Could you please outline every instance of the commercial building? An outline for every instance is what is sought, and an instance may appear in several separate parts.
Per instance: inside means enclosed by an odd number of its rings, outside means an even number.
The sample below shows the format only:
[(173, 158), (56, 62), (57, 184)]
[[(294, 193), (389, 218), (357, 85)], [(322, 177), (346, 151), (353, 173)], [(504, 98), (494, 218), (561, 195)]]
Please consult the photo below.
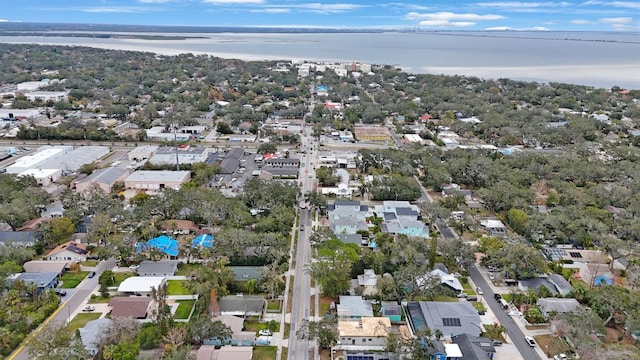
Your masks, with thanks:
[(139, 146), (134, 149), (128, 153), (128, 157), (129, 161), (133, 161), (140, 162), (148, 160), (152, 157), (159, 148), (159, 146), (155, 145), (142, 145), (144, 146)]
[(181, 164), (192, 164), (206, 161), (209, 155), (209, 148), (202, 147), (180, 146), (176, 149), (175, 147), (164, 146), (157, 149), (148, 161), (154, 165), (169, 164), (175, 164), (176, 160)]
[(74, 182), (75, 189), (79, 192), (84, 192), (97, 185), (100, 189), (106, 193), (110, 192), (112, 187), (116, 182), (125, 180), (130, 173), (128, 169), (116, 167), (110, 167), (102, 169), (96, 170), (92, 174), (85, 178)]
[(6, 172), (12, 174), (19, 174), (33, 168), (44, 167), (49, 168), (53, 167), (49, 164), (57, 163), (60, 159), (64, 158), (66, 154), (72, 150), (72, 147), (68, 146), (61, 146), (59, 147), (44, 147), (39, 149), (35, 154), (22, 157), (16, 160), (16, 162), (6, 168)]
[(31, 91), (33, 92), (28, 92), (23, 95), (30, 101), (35, 102), (41, 101), (42, 102), (54, 101), (53, 102), (65, 101), (68, 100), (68, 94), (64, 91)]
[(152, 171), (140, 170), (129, 175), (124, 182), (126, 188), (148, 190), (157, 190), (167, 188), (179, 189), (182, 185), (191, 179), (189, 171)]
[(354, 132), (355, 138), (360, 141), (391, 141), (391, 135), (389, 131), (386, 127), (355, 127)]
[(175, 132), (170, 130), (168, 130), (161, 126), (157, 126), (146, 130), (146, 136), (148, 140), (152, 140), (173, 141), (175, 140), (180, 141), (186, 141), (190, 139), (191, 135), (186, 133)]
[[(83, 165), (90, 164), (104, 157), (109, 154), (110, 150), (108, 146), (81, 146), (74, 149), (65, 154), (63, 157), (57, 160), (57, 166), (63, 170), (74, 172), (79, 170)], [(55, 163), (52, 163), (52, 168)]]
[(56, 181), (60, 178), (62, 173), (61, 169), (36, 169), (32, 168), (25, 171), (17, 175), (20, 177), (27, 176), (33, 177), (40, 186), (48, 186)]

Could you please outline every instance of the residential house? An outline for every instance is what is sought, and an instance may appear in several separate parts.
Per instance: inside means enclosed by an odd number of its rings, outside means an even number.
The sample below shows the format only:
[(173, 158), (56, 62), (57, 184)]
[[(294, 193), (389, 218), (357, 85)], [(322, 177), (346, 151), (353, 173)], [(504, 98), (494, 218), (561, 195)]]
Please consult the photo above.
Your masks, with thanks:
[(489, 232), (490, 235), (495, 236), (503, 236), (507, 234), (507, 229), (505, 225), (499, 220), (495, 219), (486, 219), (479, 221), (482, 228)]
[(360, 296), (351, 296), (341, 295), (339, 298), (339, 303), (337, 306), (337, 313), (339, 318), (344, 319), (359, 319), (363, 317), (373, 317), (372, 305), (370, 301), (364, 299)]
[(177, 257), (179, 252), (179, 245), (177, 240), (164, 235), (158, 237), (150, 239), (146, 243), (142, 242), (138, 242), (136, 245), (136, 252), (139, 253), (150, 251), (153, 247), (157, 249), (164, 254), (173, 257)]
[(492, 340), (484, 337), (467, 334), (462, 334), (458, 335), (451, 336), (452, 345), (456, 345), (461, 354), (461, 359), (466, 360), (480, 360), (493, 359), (496, 351)]
[(456, 335), (465, 334), (480, 336), (483, 331), (482, 323), (477, 311), (470, 302), (431, 302), (409, 302), (406, 307), (407, 313), (407, 319), (412, 328), (414, 333), (429, 328), (432, 332), (440, 331), (446, 340)]
[(253, 348), (250, 346), (237, 346), (225, 345), (220, 347), (213, 345), (202, 345), (198, 350), (196, 357), (196, 360), (253, 360)]
[(366, 348), (383, 350), (386, 346), (388, 333), (391, 327), (391, 323), (389, 319), (385, 317), (363, 317), (358, 320), (338, 320), (338, 338), (343, 349), (350, 345), (354, 345), (359, 349)]
[(367, 219), (371, 214), (367, 205), (361, 205), (359, 201), (336, 201), (332, 204), (327, 204), (327, 215), (329, 223), (329, 226), (336, 235), (345, 234), (356, 234), (358, 230), (368, 231), (370, 225)]
[(403, 234), (409, 236), (413, 236), (429, 238), (429, 229), (422, 220), (417, 206), (411, 204), (407, 201), (384, 201), (383, 204), (375, 207), (375, 213), (384, 219), (381, 228), (383, 232), (393, 234)]
[(388, 318), (392, 322), (397, 322), (401, 321), (402, 317), (402, 309), (400, 305), (396, 302), (390, 301), (381, 301), (382, 312), (382, 316)]
[(44, 273), (51, 272), (59, 274), (57, 275), (62, 275), (68, 267), (68, 265), (71, 263), (67, 261), (57, 261), (37, 260), (33, 260), (25, 263), (23, 265), (25, 272), (30, 273)]
[(134, 276), (126, 279), (120, 284), (118, 288), (118, 292), (124, 294), (140, 296), (150, 296), (152, 289), (159, 289), (166, 284), (166, 277), (162, 276), (151, 277), (149, 276)]
[(440, 279), (440, 284), (452, 290), (457, 294), (463, 292), (464, 288), (458, 279), (454, 276), (440, 269), (435, 269), (430, 272), (429, 276), (436, 277)]
[(18, 281), (22, 281), (26, 286), (34, 285), (37, 289), (38, 294), (42, 293), (45, 289), (52, 289), (56, 287), (58, 283), (58, 273), (54, 272), (28, 273), (26, 272), (12, 275), (8, 279), (8, 283), (12, 284), (13, 282)]
[(576, 311), (580, 306), (577, 300), (572, 298), (539, 298), (536, 303), (538, 307), (547, 320), (551, 313), (562, 314)]
[(9, 246), (26, 247), (33, 246), (37, 240), (37, 233), (34, 231), (0, 231), (0, 245)]
[(239, 294), (237, 295), (232, 295), (221, 297), (219, 301), (220, 311), (220, 315), (229, 315), (246, 317), (247, 316), (255, 316), (262, 317), (266, 304), (265, 299), (261, 296), (255, 296)]
[(129, 297), (116, 297), (111, 299), (108, 304), (110, 311), (111, 318), (118, 317), (129, 317), (135, 319), (147, 319), (152, 312), (152, 308), (153, 300), (149, 297), (144, 297), (133, 296)]
[(368, 241), (364, 240), (361, 234), (336, 234), (336, 237), (345, 243), (351, 243), (355, 244), (359, 246), (366, 246), (368, 245)]
[(363, 296), (372, 296), (377, 294), (377, 282), (381, 277), (380, 275), (376, 275), (374, 269), (364, 269), (364, 273), (357, 276), (357, 284)]
[(51, 261), (86, 261), (89, 253), (85, 245), (71, 241), (69, 241), (58, 246), (49, 252), (46, 256), (47, 259)]
[(104, 334), (111, 324), (112, 320), (108, 318), (104, 317), (87, 322), (85, 326), (79, 329), (79, 332), (82, 343), (85, 348), (91, 356), (95, 356), (99, 349), (98, 342), (103, 334)]
[(556, 288), (559, 294), (563, 296), (567, 296), (573, 289), (573, 288), (569, 281), (566, 280), (562, 275), (553, 273), (549, 275), (549, 282), (551, 282)]
[(521, 291), (525, 292), (529, 290), (534, 290), (532, 291), (539, 292), (540, 287), (546, 287), (550, 292), (554, 296), (559, 294), (559, 293), (555, 285), (551, 282), (549, 280), (546, 276), (534, 278), (526, 279), (520, 279), (518, 282), (518, 287)]
[(170, 219), (163, 222), (160, 228), (166, 232), (169, 232), (175, 235), (180, 234), (188, 234), (198, 232), (199, 228), (193, 221), (189, 220)]
[(137, 272), (139, 276), (174, 276), (177, 271), (178, 267), (178, 260), (169, 260), (153, 261), (145, 260), (140, 263)]

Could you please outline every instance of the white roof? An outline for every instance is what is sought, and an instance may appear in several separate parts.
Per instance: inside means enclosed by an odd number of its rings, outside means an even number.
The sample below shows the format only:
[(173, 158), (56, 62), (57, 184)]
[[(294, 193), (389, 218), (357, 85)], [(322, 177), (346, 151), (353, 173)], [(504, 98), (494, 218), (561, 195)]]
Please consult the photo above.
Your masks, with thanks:
[(153, 288), (159, 289), (165, 281), (167, 279), (164, 277), (142, 277), (139, 276), (135, 277), (131, 277), (126, 279), (120, 284), (118, 288), (118, 292), (130, 293), (141, 292), (150, 292), (152, 287)]
[(130, 182), (160, 181), (177, 182), (181, 182), (186, 180), (190, 175), (190, 171), (162, 171), (144, 170), (140, 170), (142, 171), (137, 171), (128, 176), (125, 181)]
[(36, 165), (50, 158), (55, 156), (68, 150), (63, 148), (47, 148), (32, 155), (23, 157), (17, 160), (13, 166), (17, 167), (21, 167), (28, 168)]
[(480, 221), (481, 225), (487, 228), (505, 228), (505, 226), (500, 220), (492, 219), (488, 219), (486, 220), (482, 220)]
[(462, 352), (459, 347), (458, 344), (444, 344), (445, 350), (445, 351), (447, 358), (462, 358), (463, 356)]
[(44, 178), (52, 176), (56, 174), (61, 171), (58, 169), (43, 169), (31, 168), (19, 174), (18, 176), (32, 176), (37, 179), (40, 178)]

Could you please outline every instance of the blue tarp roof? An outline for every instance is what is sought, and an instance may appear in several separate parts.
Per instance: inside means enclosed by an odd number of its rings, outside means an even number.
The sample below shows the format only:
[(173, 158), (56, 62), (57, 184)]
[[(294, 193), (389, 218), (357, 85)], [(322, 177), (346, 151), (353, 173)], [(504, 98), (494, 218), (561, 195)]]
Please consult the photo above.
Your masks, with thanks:
[(170, 256), (178, 256), (178, 249), (179, 251), (178, 241), (167, 236), (163, 235), (158, 237), (150, 239), (145, 243), (140, 243), (140, 242), (136, 244), (136, 251), (139, 253), (143, 251), (149, 247), (153, 247), (157, 248), (164, 253)]
[(596, 285), (612, 285), (612, 280), (608, 277), (604, 275), (600, 275), (596, 277), (594, 283)]
[(210, 248), (213, 247), (214, 236), (206, 234), (201, 234), (192, 240), (192, 245), (191, 243), (192, 248), (198, 247), (198, 246)]

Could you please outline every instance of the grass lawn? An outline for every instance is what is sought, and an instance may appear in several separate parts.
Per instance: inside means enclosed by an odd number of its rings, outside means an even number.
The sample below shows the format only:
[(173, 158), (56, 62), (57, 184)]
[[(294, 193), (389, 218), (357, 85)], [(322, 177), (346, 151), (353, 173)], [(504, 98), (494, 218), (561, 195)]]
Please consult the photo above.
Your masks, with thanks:
[(330, 311), (330, 305), (332, 301), (336, 301), (336, 299), (328, 297), (321, 297), (319, 301), (320, 303), (320, 315), (323, 316)]
[(465, 293), (471, 295), (476, 295), (475, 289), (473, 289), (471, 285), (467, 282), (468, 283), (462, 283), (463, 287)]
[(69, 328), (74, 332), (78, 329), (84, 327), (89, 321), (98, 319), (101, 315), (101, 313), (97, 312), (98, 313), (93, 312), (91, 313), (80, 313), (75, 316), (71, 321), (69, 324)]
[(280, 310), (280, 306), (281, 302), (280, 300), (269, 300), (268, 303), (267, 310), (276, 312)]
[(110, 286), (118, 287), (116, 286), (118, 286), (126, 279), (135, 275), (134, 273), (130, 272), (117, 272), (115, 273), (114, 274), (114, 284)]
[(193, 263), (187, 264), (181, 263), (176, 274), (176, 275), (185, 276), (190, 276), (193, 271), (199, 268), (202, 268), (202, 265), (197, 263)]
[[(245, 331), (252, 332), (256, 332), (256, 333), (260, 330), (267, 329), (267, 322), (251, 321), (245, 321), (244, 323)], [(272, 332), (278, 332), (280, 329), (280, 323), (276, 321), (275, 322), (276, 326), (274, 331)]]
[(291, 327), (290, 323), (285, 323), (284, 331), (283, 335), (283, 339), (288, 339), (290, 334), (291, 328)]
[(186, 289), (185, 285), (185, 281), (177, 280), (169, 280), (167, 281), (168, 287), (168, 295), (188, 295), (191, 293)]
[(472, 302), (473, 307), (477, 310), (482, 311), (486, 311), (486, 309), (482, 302), (477, 301), (473, 301), (475, 302)]
[(451, 297), (438, 295), (434, 297), (434, 301), (449, 302), (459, 302), (459, 299), (455, 297)]
[(274, 360), (276, 359), (277, 351), (277, 347), (275, 346), (255, 346), (253, 349), (253, 360)]
[(88, 261), (84, 261), (80, 262), (81, 265), (87, 267), (96, 267), (99, 262), (95, 260), (86, 260)]
[(500, 333), (497, 332), (496, 326), (487, 324), (483, 324), (484, 327), (486, 332), (485, 335), (488, 338), (494, 340), (498, 340), (504, 342), (505, 342), (504, 336)]
[(92, 295), (88, 301), (89, 304), (104, 303), (108, 303), (112, 298), (111, 296), (105, 297), (100, 296), (102, 295)]
[(282, 353), (281, 359), (288, 359), (288, 348), (286, 347), (282, 347), (281, 355)]
[(78, 272), (69, 272), (60, 277), (60, 279), (63, 283), (61, 287), (64, 288), (74, 288), (87, 276), (89, 272), (87, 271), (80, 271)]
[(175, 302), (179, 304), (179, 305), (174, 315), (175, 320), (176, 319), (188, 319), (188, 318), (193, 307), (195, 303), (194, 299), (191, 300), (178, 300)]

